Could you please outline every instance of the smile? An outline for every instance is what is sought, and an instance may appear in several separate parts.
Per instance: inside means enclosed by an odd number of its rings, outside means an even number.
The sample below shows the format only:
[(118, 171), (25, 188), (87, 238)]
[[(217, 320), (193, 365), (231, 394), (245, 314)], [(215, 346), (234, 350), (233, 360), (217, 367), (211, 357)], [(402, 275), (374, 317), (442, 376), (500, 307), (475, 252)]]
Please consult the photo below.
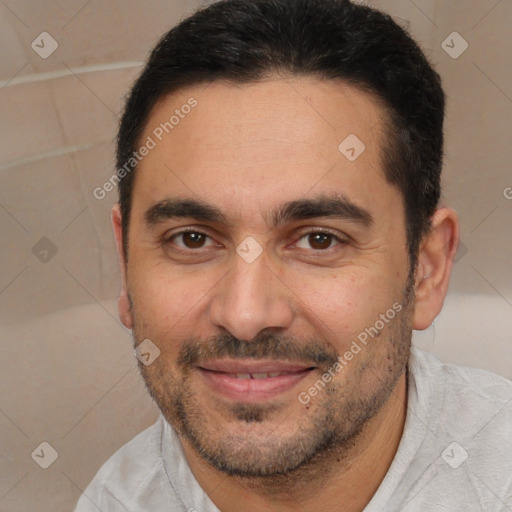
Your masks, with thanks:
[(200, 365), (197, 369), (202, 378), (208, 386), (208, 390), (238, 402), (253, 403), (271, 400), (290, 390), (312, 372), (315, 368), (286, 362), (272, 361), (255, 361), (223, 360)]

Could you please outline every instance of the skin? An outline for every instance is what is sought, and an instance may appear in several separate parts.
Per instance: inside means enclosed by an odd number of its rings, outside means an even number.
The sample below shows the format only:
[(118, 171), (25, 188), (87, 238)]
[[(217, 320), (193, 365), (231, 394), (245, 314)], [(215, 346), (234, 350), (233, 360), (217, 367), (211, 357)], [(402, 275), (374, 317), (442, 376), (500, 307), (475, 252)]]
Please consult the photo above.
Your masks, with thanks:
[[(441, 310), (457, 245), (458, 227), (456, 214), (448, 208), (437, 209), (431, 232), (423, 238), (409, 296), (406, 292), (409, 274), (403, 202), (399, 191), (387, 182), (382, 171), (381, 152), (386, 143), (383, 109), (372, 96), (349, 85), (306, 78), (276, 76), (260, 82), (241, 86), (218, 82), (186, 89), (163, 98), (153, 110), (141, 141), (193, 95), (199, 104), (139, 163), (134, 188), (129, 233), (129, 259), (124, 259), (120, 209), (115, 205), (112, 215), (123, 279), (118, 311), (125, 326), (133, 330), (136, 345), (148, 337), (160, 350), (160, 355), (150, 366), (140, 366), (147, 385), (166, 417), (180, 435), (185, 456), (197, 480), (220, 510), (281, 511), (322, 509), (360, 511), (369, 502), (390, 467), (402, 434), (407, 406), (406, 366), (412, 329), (426, 329)], [(279, 360), (297, 361), (314, 368), (293, 387), (266, 400), (251, 404), (219, 394), (203, 377), (196, 364), (233, 353), (225, 339), (247, 352), (244, 361)], [(370, 225), (348, 218), (320, 216), (272, 224), (272, 213), (284, 204), (296, 200), (344, 197), (371, 215)], [(365, 329), (370, 327), (397, 302), (403, 308), (306, 406), (297, 399), (299, 393), (308, 390)], [(201, 201), (219, 209), (226, 221), (202, 221), (189, 217), (167, 218), (148, 225), (144, 215), (154, 204), (170, 198)], [(356, 134), (367, 149), (352, 163), (337, 148), (349, 134)], [(263, 253), (250, 264), (235, 251), (248, 236), (256, 239)], [(204, 234), (206, 238), (179, 235), (186, 227)], [(335, 237), (311, 237), (311, 232), (324, 230)], [(264, 344), (265, 335), (284, 344)], [(183, 355), (195, 354), (195, 363)]]

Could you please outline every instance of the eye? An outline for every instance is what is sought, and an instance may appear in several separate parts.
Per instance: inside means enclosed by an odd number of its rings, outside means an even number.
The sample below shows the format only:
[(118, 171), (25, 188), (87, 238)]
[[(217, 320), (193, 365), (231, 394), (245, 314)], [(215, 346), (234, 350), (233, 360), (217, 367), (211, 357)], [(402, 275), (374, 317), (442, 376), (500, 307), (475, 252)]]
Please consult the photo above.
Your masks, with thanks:
[(302, 249), (325, 250), (329, 249), (342, 242), (339, 238), (329, 232), (325, 232), (311, 232), (306, 234), (301, 237), (297, 243), (297, 247)]
[(184, 232), (177, 233), (170, 237), (169, 241), (181, 248), (188, 249), (199, 249), (211, 246), (216, 244), (208, 235), (197, 231), (182, 231)]

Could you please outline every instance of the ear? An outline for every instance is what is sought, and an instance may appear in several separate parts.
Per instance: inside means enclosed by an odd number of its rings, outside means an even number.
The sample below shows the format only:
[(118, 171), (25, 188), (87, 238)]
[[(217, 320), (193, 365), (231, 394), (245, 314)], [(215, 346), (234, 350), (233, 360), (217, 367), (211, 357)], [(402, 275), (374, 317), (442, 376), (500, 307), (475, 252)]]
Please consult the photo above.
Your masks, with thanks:
[(121, 273), (121, 289), (118, 301), (118, 309), (120, 318), (124, 326), (129, 329), (133, 329), (133, 320), (128, 293), (127, 278), (127, 264), (123, 249), (123, 242), (122, 217), (119, 203), (116, 203), (113, 207), (111, 216), (116, 243), (118, 257)]
[(441, 311), (448, 288), (453, 262), (456, 256), (459, 242), (459, 227), (457, 213), (450, 208), (442, 207), (435, 212), (432, 221), (432, 230), (421, 240), (416, 271), (415, 290), (415, 308), (413, 328), (419, 330), (427, 329)]

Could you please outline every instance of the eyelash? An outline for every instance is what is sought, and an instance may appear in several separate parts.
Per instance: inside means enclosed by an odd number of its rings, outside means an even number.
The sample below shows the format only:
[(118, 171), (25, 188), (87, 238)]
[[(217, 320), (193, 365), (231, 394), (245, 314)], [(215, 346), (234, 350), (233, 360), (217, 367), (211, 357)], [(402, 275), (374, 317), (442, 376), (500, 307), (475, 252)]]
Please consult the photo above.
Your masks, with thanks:
[[(337, 243), (335, 246), (324, 249), (308, 249), (312, 252), (325, 253), (333, 249), (339, 245), (346, 245), (347, 241), (340, 238), (340, 237), (329, 230), (324, 228), (315, 230), (305, 231), (301, 233), (295, 244), (307, 236), (318, 234), (326, 235), (332, 237)], [(208, 234), (198, 229), (189, 228), (184, 230), (183, 230), (164, 238), (164, 244), (174, 243), (174, 239), (182, 235), (190, 233), (201, 235), (211, 240), (214, 240)], [(190, 252), (200, 252), (203, 248), (195, 249), (185, 248), (178, 246), (178, 250), (189, 253)]]

